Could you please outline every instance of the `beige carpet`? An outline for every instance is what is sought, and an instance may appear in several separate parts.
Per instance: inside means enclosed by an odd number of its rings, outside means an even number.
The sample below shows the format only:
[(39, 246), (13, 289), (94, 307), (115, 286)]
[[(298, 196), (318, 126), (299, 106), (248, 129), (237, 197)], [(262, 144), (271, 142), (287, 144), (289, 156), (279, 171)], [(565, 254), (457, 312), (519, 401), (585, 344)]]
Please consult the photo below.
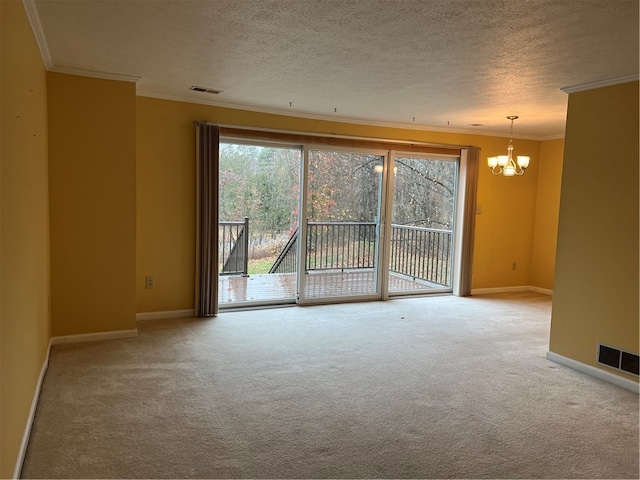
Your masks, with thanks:
[(222, 313), (218, 318), (141, 322), (139, 338), (53, 347), (23, 471), (26, 478), (555, 478), (639, 478), (638, 395), (547, 361), (551, 297), (530, 293), (464, 298), (442, 296), (369, 303)]

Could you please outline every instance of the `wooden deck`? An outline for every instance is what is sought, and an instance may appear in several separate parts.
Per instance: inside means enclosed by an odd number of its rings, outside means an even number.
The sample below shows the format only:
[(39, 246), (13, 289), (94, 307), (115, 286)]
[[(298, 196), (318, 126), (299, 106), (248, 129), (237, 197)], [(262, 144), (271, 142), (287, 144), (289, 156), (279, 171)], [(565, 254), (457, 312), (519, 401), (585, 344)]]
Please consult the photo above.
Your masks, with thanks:
[[(258, 274), (245, 277), (241, 276), (221, 276), (219, 280), (219, 305), (248, 302), (269, 302), (295, 300), (296, 294), (296, 274)], [(314, 272), (306, 274), (305, 297), (310, 298), (343, 297), (375, 294), (374, 277), (374, 271), (360, 271), (346, 272)], [(428, 291), (441, 287), (420, 282), (391, 272), (389, 289), (391, 293), (403, 292)]]

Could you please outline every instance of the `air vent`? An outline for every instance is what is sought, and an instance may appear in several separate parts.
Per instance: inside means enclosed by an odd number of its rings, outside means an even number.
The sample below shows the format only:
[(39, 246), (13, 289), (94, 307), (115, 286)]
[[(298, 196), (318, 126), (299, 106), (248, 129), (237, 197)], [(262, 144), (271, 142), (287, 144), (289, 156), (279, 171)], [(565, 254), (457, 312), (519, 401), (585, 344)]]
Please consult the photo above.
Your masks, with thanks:
[(623, 351), (621, 354), (621, 370), (637, 375), (639, 375), (639, 356)]
[(212, 94), (216, 95), (221, 93), (222, 91), (220, 90), (212, 89), (204, 87), (196, 86), (195, 85), (190, 87), (190, 90), (198, 92)]
[(635, 354), (616, 348), (600, 344), (598, 344), (598, 363), (612, 368), (636, 375), (639, 375), (639, 356)]

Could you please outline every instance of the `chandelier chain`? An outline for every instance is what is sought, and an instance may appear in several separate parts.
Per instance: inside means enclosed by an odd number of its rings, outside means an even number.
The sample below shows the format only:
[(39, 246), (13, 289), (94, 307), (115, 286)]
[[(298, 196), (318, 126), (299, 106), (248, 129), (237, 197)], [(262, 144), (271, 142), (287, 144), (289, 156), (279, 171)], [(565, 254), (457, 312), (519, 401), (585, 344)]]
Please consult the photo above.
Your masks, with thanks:
[(513, 126), (514, 120), (519, 118), (518, 116), (512, 115), (510, 116), (508, 116), (507, 119), (511, 120), (510, 135), (510, 142), (509, 142), (511, 145), (513, 138)]

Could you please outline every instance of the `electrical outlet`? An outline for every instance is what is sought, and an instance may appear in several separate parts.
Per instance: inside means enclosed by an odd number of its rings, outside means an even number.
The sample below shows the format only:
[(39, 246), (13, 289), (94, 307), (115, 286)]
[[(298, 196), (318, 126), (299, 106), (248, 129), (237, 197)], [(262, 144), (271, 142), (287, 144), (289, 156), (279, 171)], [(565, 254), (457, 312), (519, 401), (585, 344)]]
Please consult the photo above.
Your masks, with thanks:
[(154, 276), (147, 276), (145, 280), (146, 282), (146, 288), (149, 289), (153, 289), (155, 286)]
[(512, 265), (512, 270), (516, 270), (517, 265), (516, 262), (513, 262)]

